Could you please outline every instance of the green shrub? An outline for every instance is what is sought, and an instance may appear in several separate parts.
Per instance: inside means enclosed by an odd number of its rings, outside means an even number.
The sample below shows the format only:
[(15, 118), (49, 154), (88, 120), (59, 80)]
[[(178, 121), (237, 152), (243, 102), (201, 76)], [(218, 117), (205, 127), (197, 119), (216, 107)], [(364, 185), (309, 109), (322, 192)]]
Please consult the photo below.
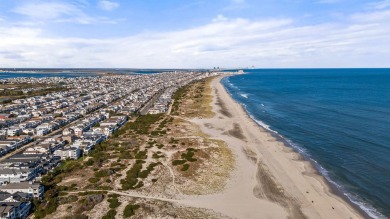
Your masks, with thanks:
[(135, 155), (135, 159), (147, 159), (147, 152), (145, 149), (144, 151), (140, 151)]
[(125, 218), (128, 218), (134, 215), (135, 215), (135, 211), (141, 207), (138, 205), (128, 204), (125, 208), (123, 214)]
[(94, 176), (95, 174), (95, 177), (99, 178), (109, 176), (110, 175), (109, 170), (101, 170), (97, 172), (95, 172)]
[(34, 202), (34, 205), (36, 209), (34, 213), (35, 218), (39, 219), (43, 218), (47, 215), (52, 213), (55, 212), (58, 206), (58, 199), (56, 198), (51, 198), (45, 197), (45, 199), (43, 202), (39, 202), (39, 201)]
[(93, 177), (87, 180), (91, 183), (96, 183), (100, 181), (100, 179), (98, 178)]
[(117, 214), (116, 210), (112, 209), (111, 209), (106, 213), (107, 214), (103, 216), (102, 219), (115, 219), (116, 214)]
[(141, 171), (139, 174), (139, 177), (142, 178), (147, 178), (148, 174), (149, 176), (150, 171), (148, 170), (143, 170), (145, 171)]
[(187, 162), (185, 161), (187, 160), (174, 160), (173, 162), (172, 160), (172, 165), (176, 166), (177, 165), (181, 165)]
[(117, 198), (111, 198), (107, 200), (110, 204), (109, 205), (110, 208), (114, 209), (118, 207), (119, 205), (120, 207), (121, 202), (119, 202)]
[(189, 164), (184, 164), (181, 169), (181, 171), (187, 171), (189, 168), (190, 167)]
[(195, 155), (194, 152), (195, 149), (189, 148), (191, 149), (187, 149), (187, 153), (185, 153), (181, 154), (181, 158), (182, 158), (190, 162), (194, 162), (198, 160), (192, 157)]
[(104, 190), (112, 190), (114, 189), (110, 186), (99, 186), (95, 189)]
[(134, 189), (139, 188), (143, 186), (143, 184), (141, 181), (142, 185), (139, 183), (137, 178), (139, 177), (142, 167), (142, 163), (146, 163), (144, 162), (146, 161), (138, 160), (136, 162), (129, 171), (127, 171), (125, 179), (123, 179), (121, 180), (122, 188), (123, 190)]
[(77, 169), (81, 169), (82, 165), (81, 165), (80, 161), (76, 160), (67, 160), (60, 165), (60, 170), (65, 173), (72, 172), (72, 171)]
[(86, 164), (84, 165), (91, 166), (94, 164), (94, 160), (93, 159), (90, 159), (84, 163)]
[[(69, 216), (63, 218), (66, 219), (88, 219), (88, 216), (81, 214), (76, 214)], [(73, 206), (68, 206), (71, 207)]]
[(113, 198), (119, 198), (120, 196), (121, 195), (114, 193), (112, 193), (108, 195), (108, 197)]
[(156, 122), (160, 120), (163, 115), (164, 114), (157, 114), (153, 115), (149, 114), (147, 115), (143, 115), (138, 117), (134, 122), (130, 122), (125, 125), (124, 129), (129, 129), (133, 131), (137, 134), (149, 134), (149, 131), (151, 127), (151, 125), (155, 124)]

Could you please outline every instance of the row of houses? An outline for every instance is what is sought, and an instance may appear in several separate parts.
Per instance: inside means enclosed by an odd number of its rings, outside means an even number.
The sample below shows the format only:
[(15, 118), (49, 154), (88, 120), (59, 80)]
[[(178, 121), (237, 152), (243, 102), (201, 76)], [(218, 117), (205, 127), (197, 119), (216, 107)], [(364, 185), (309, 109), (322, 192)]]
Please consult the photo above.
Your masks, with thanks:
[[(42, 176), (57, 167), (63, 159), (77, 159), (84, 154), (88, 154), (95, 146), (108, 138), (119, 128), (124, 125), (131, 114), (137, 111), (154, 95), (164, 89), (172, 92), (165, 93), (164, 98), (168, 99), (175, 89), (183, 84), (178, 82), (195, 80), (201, 75), (195, 74), (182, 75), (174, 73), (169, 74), (143, 75), (116, 77), (109, 79), (105, 77), (72, 79), (73, 85), (68, 84), (69, 88), (74, 89), (79, 96), (68, 93), (68, 101), (62, 101), (60, 94), (52, 94), (52, 99), (62, 106), (54, 110), (42, 111), (42, 115), (36, 116), (35, 114), (24, 116), (25, 120), (2, 129), (5, 137), (3, 145), (12, 145), (12, 151), (36, 139), (33, 145), (21, 153), (12, 156), (0, 162), (0, 218), (26, 218), (31, 207), (31, 198), (43, 198), (44, 188), (39, 182)], [(57, 136), (41, 138), (45, 135), (67, 125)], [(87, 84), (94, 88), (83, 89), (79, 87)], [(100, 83), (102, 87), (108, 89), (97, 88), (93, 82)], [(20, 111), (27, 110), (29, 107), (15, 107)], [(21, 101), (15, 104), (24, 104), (27, 102)], [(50, 102), (46, 99), (40, 101), (45, 103)], [(38, 130), (47, 130), (47, 132), (41, 131), (38, 135)], [(28, 128), (31, 132), (25, 133)], [(3, 142), (0, 141), (0, 149)], [(17, 117), (23, 114), (21, 112)], [(21, 138), (25, 140), (20, 142)]]

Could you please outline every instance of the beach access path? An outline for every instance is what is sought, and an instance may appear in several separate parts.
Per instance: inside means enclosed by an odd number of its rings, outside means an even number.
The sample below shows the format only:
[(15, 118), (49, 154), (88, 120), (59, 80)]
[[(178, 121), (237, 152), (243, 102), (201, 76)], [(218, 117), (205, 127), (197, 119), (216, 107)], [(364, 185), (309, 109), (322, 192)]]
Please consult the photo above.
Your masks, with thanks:
[(310, 163), (302, 159), (300, 155), (273, 136), (269, 131), (262, 128), (249, 117), (241, 105), (234, 101), (220, 82), (223, 77), (217, 77), (211, 83), (213, 98), (212, 106), (216, 116), (210, 119), (196, 119), (192, 121), (200, 126), (202, 131), (213, 138), (225, 141), (236, 156), (236, 168), (232, 175), (231, 179), (224, 191), (218, 194), (185, 198), (181, 203), (196, 207), (210, 209), (234, 218), (329, 218), (364, 218), (360, 213), (342, 198), (332, 193), (324, 178), (318, 174)]

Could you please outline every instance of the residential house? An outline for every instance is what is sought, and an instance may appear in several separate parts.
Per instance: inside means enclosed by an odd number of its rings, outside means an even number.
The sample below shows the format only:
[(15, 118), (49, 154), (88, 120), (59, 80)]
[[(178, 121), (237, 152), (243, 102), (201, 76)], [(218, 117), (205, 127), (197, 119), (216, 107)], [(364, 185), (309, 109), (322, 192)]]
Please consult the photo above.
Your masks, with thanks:
[(7, 131), (7, 135), (10, 136), (15, 136), (20, 135), (22, 130), (21, 129), (20, 127), (12, 126), (14, 127), (10, 127)]
[(40, 199), (43, 198), (44, 191), (44, 187), (40, 183), (26, 182), (22, 182), (20, 183), (12, 183), (1, 186), (0, 187), (0, 191), (7, 192), (12, 194), (14, 193), (21, 192), (29, 194), (32, 197)]
[(62, 160), (67, 159), (76, 159), (80, 158), (81, 154), (81, 152), (79, 148), (77, 147), (63, 147), (65, 148), (55, 150), (54, 152), (54, 156), (57, 156), (61, 158)]

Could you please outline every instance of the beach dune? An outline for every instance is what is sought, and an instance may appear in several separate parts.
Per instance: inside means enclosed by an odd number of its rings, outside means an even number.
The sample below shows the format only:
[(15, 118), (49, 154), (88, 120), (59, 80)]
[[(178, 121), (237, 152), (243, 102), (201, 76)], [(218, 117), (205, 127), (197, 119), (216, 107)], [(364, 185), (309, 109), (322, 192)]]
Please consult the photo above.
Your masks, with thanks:
[(342, 198), (332, 193), (324, 178), (317, 173), (310, 163), (304, 160), (290, 148), (276, 138), (268, 131), (260, 127), (247, 115), (242, 106), (234, 101), (220, 82), (222, 77), (217, 77), (211, 83), (213, 98), (212, 106), (216, 116), (209, 119), (194, 119), (193, 121), (201, 127), (202, 131), (214, 138), (225, 141), (235, 156), (236, 167), (226, 187), (222, 192), (211, 195), (188, 197), (182, 200), (180, 204), (209, 209), (228, 217), (237, 218), (364, 218), (360, 213)]

